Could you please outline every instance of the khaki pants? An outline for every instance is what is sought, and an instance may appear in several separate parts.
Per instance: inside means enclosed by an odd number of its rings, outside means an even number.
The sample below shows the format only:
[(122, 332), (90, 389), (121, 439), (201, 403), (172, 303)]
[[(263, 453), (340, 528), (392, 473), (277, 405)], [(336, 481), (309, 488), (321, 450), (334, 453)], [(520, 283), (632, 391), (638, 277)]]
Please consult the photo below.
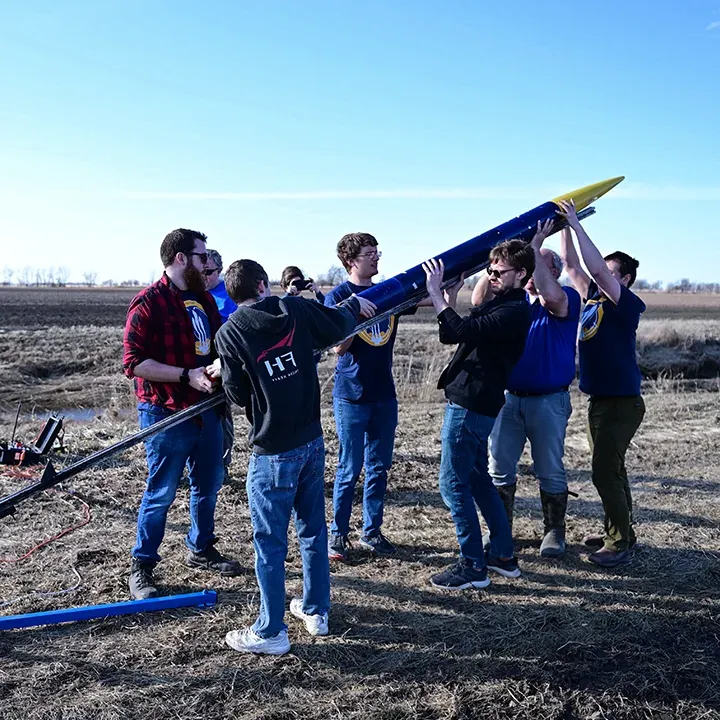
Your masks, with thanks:
[(632, 524), (632, 499), (625, 466), (626, 451), (645, 415), (645, 405), (641, 396), (627, 397), (590, 397), (588, 412), (588, 437), (592, 453), (592, 479), (603, 505), (605, 516), (605, 547), (617, 551), (627, 550), (635, 544), (636, 539)]

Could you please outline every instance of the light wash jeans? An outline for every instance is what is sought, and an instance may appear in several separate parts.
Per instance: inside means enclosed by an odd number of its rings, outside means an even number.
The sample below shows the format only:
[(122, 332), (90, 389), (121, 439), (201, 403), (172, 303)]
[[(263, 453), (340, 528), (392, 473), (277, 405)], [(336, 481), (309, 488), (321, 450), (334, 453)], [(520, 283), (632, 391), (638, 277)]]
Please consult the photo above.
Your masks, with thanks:
[(569, 392), (563, 391), (552, 394), (526, 397), (518, 397), (506, 391), (506, 401), (497, 418), (489, 440), (490, 463), (489, 471), (495, 485), (504, 486), (516, 483), (518, 462), (522, 454), (526, 440), (530, 441), (534, 470), (541, 490), (550, 494), (561, 494), (567, 490), (566, 474), (563, 461), (566, 430), (572, 411)]
[(513, 545), (509, 522), (501, 499), (488, 473), (487, 440), (496, 419), (466, 409), (450, 401), (446, 406), (441, 436), (441, 462), (439, 484), (442, 498), (449, 509), (455, 525), (461, 557), (472, 562), (475, 568), (482, 569), (486, 566), (481, 530), (476, 505), (490, 529), (491, 551), (494, 555), (505, 558), (513, 557)]
[[(157, 433), (144, 441), (149, 474), (138, 514), (136, 544), (132, 551), (132, 556), (144, 562), (157, 562), (160, 558), (158, 550), (164, 536), (167, 514), (174, 499), (183, 470), (187, 465), (190, 490), (190, 529), (185, 543), (192, 552), (203, 552), (214, 539), (214, 518), (217, 496), (223, 482), (223, 436), (222, 421), (215, 409), (211, 408), (196, 418), (189, 419), (172, 428)], [(173, 414), (165, 408), (141, 402), (138, 407), (140, 428), (144, 429)]]
[(387, 485), (387, 475), (392, 463), (395, 434), (398, 420), (398, 404), (396, 399), (373, 403), (356, 403), (335, 397), (334, 402), (335, 418), (339, 443), (339, 457), (333, 495), (333, 520), (330, 533), (344, 535), (349, 533), (354, 491), (364, 464), (365, 470), (365, 483), (363, 497), (363, 536), (369, 538), (379, 535), (383, 520), (384, 502)]
[(324, 474), (325, 452), (323, 438), (319, 437), (313, 441), (287, 452), (274, 455), (251, 455), (247, 483), (247, 489), (256, 558), (256, 573), (261, 599), (259, 616), (252, 629), (262, 638), (273, 637), (288, 627), (284, 624), (285, 602), (285, 563), (288, 547), (288, 528), (291, 514), (294, 518), (303, 566), (303, 612), (312, 615), (329, 612), (330, 603), (330, 580), (324, 496)]

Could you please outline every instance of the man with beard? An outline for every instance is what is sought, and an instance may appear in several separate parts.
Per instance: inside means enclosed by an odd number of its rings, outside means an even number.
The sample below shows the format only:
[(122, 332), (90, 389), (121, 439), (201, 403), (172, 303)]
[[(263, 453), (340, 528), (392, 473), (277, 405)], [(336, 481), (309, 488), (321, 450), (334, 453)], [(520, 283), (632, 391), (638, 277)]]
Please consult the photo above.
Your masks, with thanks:
[[(142, 429), (196, 403), (215, 388), (206, 369), (217, 356), (213, 340), (222, 322), (216, 304), (206, 287), (203, 269), (208, 260), (205, 235), (193, 230), (177, 229), (165, 236), (160, 251), (164, 272), (162, 278), (139, 293), (130, 304), (125, 327), (123, 365), (125, 374), (133, 379), (138, 402), (139, 423)], [(145, 441), (148, 469), (147, 485), (138, 515), (136, 544), (132, 551), (132, 564), (129, 586), (132, 599), (147, 599), (159, 595), (152, 572), (160, 558), (158, 550), (164, 534), (167, 514), (186, 466), (190, 489), (190, 529), (185, 541), (189, 551), (186, 562), (191, 567), (215, 571), (223, 575), (236, 575), (241, 571), (240, 564), (221, 555), (215, 547), (214, 518), (217, 495), (223, 481), (223, 440), (222, 419), (220, 410), (213, 408), (172, 428), (156, 433)]]

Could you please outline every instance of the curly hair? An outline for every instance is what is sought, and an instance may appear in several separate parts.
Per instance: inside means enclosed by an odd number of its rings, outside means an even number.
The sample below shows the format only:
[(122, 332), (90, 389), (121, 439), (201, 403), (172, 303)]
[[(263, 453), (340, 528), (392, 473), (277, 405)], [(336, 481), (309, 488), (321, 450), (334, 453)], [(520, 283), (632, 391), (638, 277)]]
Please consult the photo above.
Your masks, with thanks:
[(368, 233), (360, 232), (345, 234), (338, 243), (337, 248), (337, 255), (347, 272), (351, 270), (350, 262), (359, 256), (361, 248), (368, 246), (377, 247), (378, 243), (375, 237)]

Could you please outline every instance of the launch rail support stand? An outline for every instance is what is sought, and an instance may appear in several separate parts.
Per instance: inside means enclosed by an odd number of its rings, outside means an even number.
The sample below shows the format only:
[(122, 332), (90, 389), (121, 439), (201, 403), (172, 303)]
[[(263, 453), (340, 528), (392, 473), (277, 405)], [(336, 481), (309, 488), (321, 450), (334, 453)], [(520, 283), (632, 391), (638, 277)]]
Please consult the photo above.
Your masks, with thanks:
[(149, 599), (88, 606), (10, 616), (0, 617), (0, 631), (46, 625), (53, 625), (62, 623), (84, 621), (118, 616), (188, 607), (208, 608), (214, 606), (217, 601), (217, 593), (212, 589), (199, 592), (159, 597)]

